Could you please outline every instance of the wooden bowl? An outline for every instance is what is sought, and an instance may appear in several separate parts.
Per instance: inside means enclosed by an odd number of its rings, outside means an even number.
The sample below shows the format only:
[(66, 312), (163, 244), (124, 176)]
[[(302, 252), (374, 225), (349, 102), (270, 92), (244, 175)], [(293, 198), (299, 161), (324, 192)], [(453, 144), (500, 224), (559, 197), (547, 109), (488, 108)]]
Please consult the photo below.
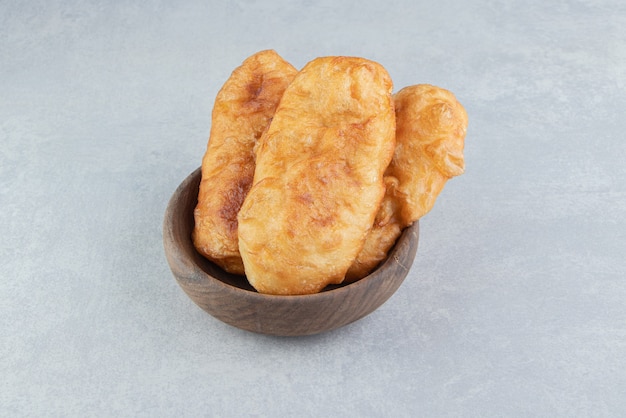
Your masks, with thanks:
[(173, 194), (166, 209), (163, 228), (164, 249), (170, 267), (179, 285), (198, 306), (219, 320), (238, 328), (258, 333), (282, 336), (296, 336), (320, 333), (341, 327), (368, 315), (384, 303), (399, 287), (407, 275), (415, 256), (418, 244), (419, 226), (417, 222), (403, 232), (387, 259), (370, 275), (354, 283), (329, 287), (318, 294), (290, 296), (267, 295), (256, 292), (248, 283), (245, 277), (229, 274), (199, 254), (192, 244), (191, 235), (194, 223), (193, 212), (196, 205), (201, 172), (198, 168), (184, 180)]

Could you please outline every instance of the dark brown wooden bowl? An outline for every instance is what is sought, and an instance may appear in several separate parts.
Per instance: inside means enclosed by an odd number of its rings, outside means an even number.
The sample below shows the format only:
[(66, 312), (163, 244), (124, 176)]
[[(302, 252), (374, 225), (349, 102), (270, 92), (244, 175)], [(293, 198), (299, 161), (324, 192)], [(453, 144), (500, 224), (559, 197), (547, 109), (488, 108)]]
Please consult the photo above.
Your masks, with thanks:
[(260, 294), (249, 285), (245, 277), (229, 274), (199, 254), (192, 245), (191, 234), (194, 223), (193, 212), (197, 202), (198, 189), (202, 173), (198, 168), (184, 180), (173, 194), (166, 209), (163, 228), (164, 249), (170, 267), (179, 285), (198, 306), (216, 318), (235, 327), (259, 333), (282, 336), (296, 336), (320, 333), (341, 327), (368, 315), (384, 303), (399, 287), (404, 280), (413, 262), (418, 247), (419, 226), (417, 222), (403, 232), (386, 260), (370, 275), (354, 283), (330, 287), (317, 294), (292, 296), (280, 296)]

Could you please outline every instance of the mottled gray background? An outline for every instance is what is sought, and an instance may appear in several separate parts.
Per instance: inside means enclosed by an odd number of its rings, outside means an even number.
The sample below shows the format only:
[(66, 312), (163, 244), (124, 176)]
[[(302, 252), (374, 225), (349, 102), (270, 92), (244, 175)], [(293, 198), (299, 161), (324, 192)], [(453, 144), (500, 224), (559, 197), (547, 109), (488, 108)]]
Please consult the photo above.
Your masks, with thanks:
[[(624, 1), (322, 1), (150, 2), (0, 1), (0, 415), (5, 416), (551, 416), (624, 416), (626, 412), (626, 140), (626, 7)], [(210, 127), (210, 114), (216, 93), (233, 69), (252, 53), (272, 47), (297, 67), (321, 55), (358, 55), (378, 61), (388, 69), (398, 89), (409, 84), (432, 83), (454, 91), (471, 118), (466, 143), (466, 174), (449, 182), (432, 212), (422, 220), (418, 257), (404, 285), (386, 304), (365, 319), (333, 332), (305, 338), (274, 338), (241, 331), (217, 321), (196, 307), (175, 283), (163, 254), (161, 222), (168, 199), (181, 180), (200, 164)]]

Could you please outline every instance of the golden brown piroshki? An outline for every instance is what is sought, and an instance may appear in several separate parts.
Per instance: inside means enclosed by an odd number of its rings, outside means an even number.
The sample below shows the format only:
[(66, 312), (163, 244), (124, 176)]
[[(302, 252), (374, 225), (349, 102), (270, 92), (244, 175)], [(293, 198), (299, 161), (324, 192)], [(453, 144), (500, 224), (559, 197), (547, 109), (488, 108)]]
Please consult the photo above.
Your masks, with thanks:
[(256, 53), (244, 61), (241, 66), (234, 70), (217, 95), (212, 114), (212, 125), (206, 152), (202, 161), (202, 174), (197, 205), (194, 212), (195, 222), (193, 233), (193, 243), (200, 253), (229, 272), (244, 275), (244, 267), (239, 253), (237, 217), (240, 207), (252, 183), (255, 167), (254, 149), (263, 132), (267, 129), (284, 91), (298, 71), (274, 51), (268, 50)]

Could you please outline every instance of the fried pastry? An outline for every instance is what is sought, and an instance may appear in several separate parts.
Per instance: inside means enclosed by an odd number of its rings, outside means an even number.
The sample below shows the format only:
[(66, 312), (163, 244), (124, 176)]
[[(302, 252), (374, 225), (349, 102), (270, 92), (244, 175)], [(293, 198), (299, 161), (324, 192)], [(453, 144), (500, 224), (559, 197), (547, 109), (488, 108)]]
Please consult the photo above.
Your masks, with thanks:
[(318, 292), (328, 285), (342, 282), (348, 269), (363, 246), (366, 235), (373, 223), (385, 192), (383, 174), (391, 159), (395, 148), (395, 119), (391, 94), (392, 82), (386, 70), (379, 64), (362, 58), (344, 57), (321, 57), (313, 60), (301, 70), (286, 90), (269, 128), (259, 141), (253, 185), (245, 199), (238, 216), (239, 247), (248, 280), (259, 292), (273, 294), (308, 294)]
[(386, 187), (386, 192), (371, 229), (368, 233), (362, 249), (359, 253), (346, 273), (345, 282), (348, 283), (353, 282), (364, 277), (377, 267), (379, 263), (387, 257), (388, 252), (402, 233), (403, 226), (398, 218), (400, 202), (393, 195), (392, 189), (398, 183), (396, 178), (389, 176), (385, 176), (384, 180)]
[(463, 151), (468, 122), (467, 112), (450, 91), (430, 85), (421, 84), (404, 88), (394, 96), (397, 121), (396, 139), (400, 144), (386, 173), (398, 179), (398, 185), (393, 191), (401, 202), (400, 220), (406, 227), (430, 211), (445, 184), (450, 178), (463, 174), (465, 167)]
[(430, 211), (448, 179), (464, 173), (464, 143), (468, 121), (467, 112), (450, 91), (430, 85), (421, 84), (404, 88), (394, 95), (396, 118), (396, 147), (392, 161), (385, 172), (386, 193), (375, 222), (362, 250), (348, 272), (345, 280), (353, 281), (365, 276), (384, 259), (403, 228), (407, 227)]
[(243, 264), (239, 252), (237, 229), (237, 213), (252, 183), (255, 165), (254, 148), (262, 134), (267, 128), (284, 91), (298, 71), (278, 55), (275, 51), (268, 50), (256, 53), (244, 61), (231, 75), (217, 94), (212, 114), (212, 124), (207, 149), (202, 161), (202, 178), (199, 189), (198, 202), (194, 212), (195, 224), (193, 232), (193, 244), (200, 253), (229, 272), (236, 274), (244, 274)]

